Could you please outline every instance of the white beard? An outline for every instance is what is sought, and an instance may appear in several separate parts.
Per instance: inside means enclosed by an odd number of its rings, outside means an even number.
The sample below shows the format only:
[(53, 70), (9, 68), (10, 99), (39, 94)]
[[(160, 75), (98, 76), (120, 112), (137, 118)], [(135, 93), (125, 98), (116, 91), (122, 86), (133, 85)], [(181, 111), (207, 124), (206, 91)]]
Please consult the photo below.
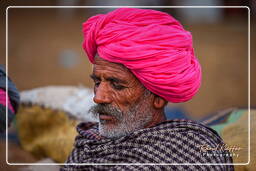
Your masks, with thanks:
[(113, 138), (113, 139), (128, 135), (135, 131), (143, 128), (151, 121), (152, 121), (153, 116), (152, 109), (152, 105), (146, 100), (147, 96), (142, 96), (142, 99), (136, 104), (130, 108), (128, 112), (123, 112), (123, 114), (121, 118), (117, 124), (113, 126), (114, 125), (109, 126), (105, 121), (100, 120), (99, 125), (99, 131), (100, 135), (101, 135), (108, 138)]

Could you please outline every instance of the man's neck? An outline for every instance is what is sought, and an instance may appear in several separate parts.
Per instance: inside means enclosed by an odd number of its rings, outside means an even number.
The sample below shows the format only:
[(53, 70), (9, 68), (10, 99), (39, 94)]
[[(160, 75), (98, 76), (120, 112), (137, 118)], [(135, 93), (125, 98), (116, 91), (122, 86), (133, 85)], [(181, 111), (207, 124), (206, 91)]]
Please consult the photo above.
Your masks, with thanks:
[(160, 111), (162, 112), (156, 112), (153, 116), (152, 120), (147, 124), (146, 125), (144, 128), (154, 127), (156, 125), (166, 120), (166, 118), (164, 112), (165, 111)]

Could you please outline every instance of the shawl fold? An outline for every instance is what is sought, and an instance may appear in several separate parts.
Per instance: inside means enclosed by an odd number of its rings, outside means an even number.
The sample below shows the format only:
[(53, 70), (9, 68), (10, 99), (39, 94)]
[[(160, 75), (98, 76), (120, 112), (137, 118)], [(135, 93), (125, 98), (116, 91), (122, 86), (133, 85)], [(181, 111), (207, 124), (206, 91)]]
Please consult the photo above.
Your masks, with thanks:
[[(66, 163), (71, 165), (66, 165), (60, 170), (138, 170), (161, 170), (165, 169), (176, 170), (206, 170), (233, 170), (232, 159), (229, 152), (223, 149), (218, 149), (218, 151), (207, 151), (207, 153), (218, 153), (218, 156), (204, 154), (204, 152), (200, 147), (205, 146), (213, 148), (224, 144), (222, 140), (215, 131), (201, 124), (186, 120), (169, 120), (161, 123), (154, 127), (137, 130), (129, 135), (116, 139), (111, 139), (100, 136), (97, 128), (97, 124), (89, 123), (82, 123), (78, 125), (77, 130), (79, 135), (76, 138), (73, 151), (67, 159)], [(158, 164), (165, 163), (169, 164), (178, 163), (226, 163), (231, 165), (149, 165), (117, 165), (121, 163), (151, 163)], [(97, 164), (112, 163), (112, 165), (72, 165), (74, 163), (86, 164), (99, 163)]]

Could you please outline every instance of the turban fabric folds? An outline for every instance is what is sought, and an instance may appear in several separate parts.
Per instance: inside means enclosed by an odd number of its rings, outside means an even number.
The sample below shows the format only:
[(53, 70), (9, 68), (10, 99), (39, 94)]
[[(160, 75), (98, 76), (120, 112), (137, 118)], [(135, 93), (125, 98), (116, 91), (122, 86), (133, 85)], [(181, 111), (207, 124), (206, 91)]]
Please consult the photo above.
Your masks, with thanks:
[(106, 14), (99, 14), (88, 19), (83, 25), (84, 40), (83, 47), (88, 56), (89, 60), (94, 64), (94, 58), (96, 54), (108, 61), (122, 64), (130, 70), (147, 89), (168, 101), (176, 103), (190, 100), (199, 89), (201, 81), (201, 68), (199, 63), (194, 54), (192, 43), (192, 37), (190, 33), (184, 29), (180, 23), (167, 13), (154, 10), (129, 8), (120, 8)]

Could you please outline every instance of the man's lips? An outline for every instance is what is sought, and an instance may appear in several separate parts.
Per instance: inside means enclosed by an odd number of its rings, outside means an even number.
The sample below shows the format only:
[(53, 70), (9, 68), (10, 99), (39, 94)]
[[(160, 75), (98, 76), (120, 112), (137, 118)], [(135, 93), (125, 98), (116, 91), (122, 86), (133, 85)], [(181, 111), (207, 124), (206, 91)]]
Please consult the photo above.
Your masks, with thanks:
[(99, 119), (102, 120), (110, 121), (114, 119), (113, 116), (108, 115), (104, 114), (99, 114)]

